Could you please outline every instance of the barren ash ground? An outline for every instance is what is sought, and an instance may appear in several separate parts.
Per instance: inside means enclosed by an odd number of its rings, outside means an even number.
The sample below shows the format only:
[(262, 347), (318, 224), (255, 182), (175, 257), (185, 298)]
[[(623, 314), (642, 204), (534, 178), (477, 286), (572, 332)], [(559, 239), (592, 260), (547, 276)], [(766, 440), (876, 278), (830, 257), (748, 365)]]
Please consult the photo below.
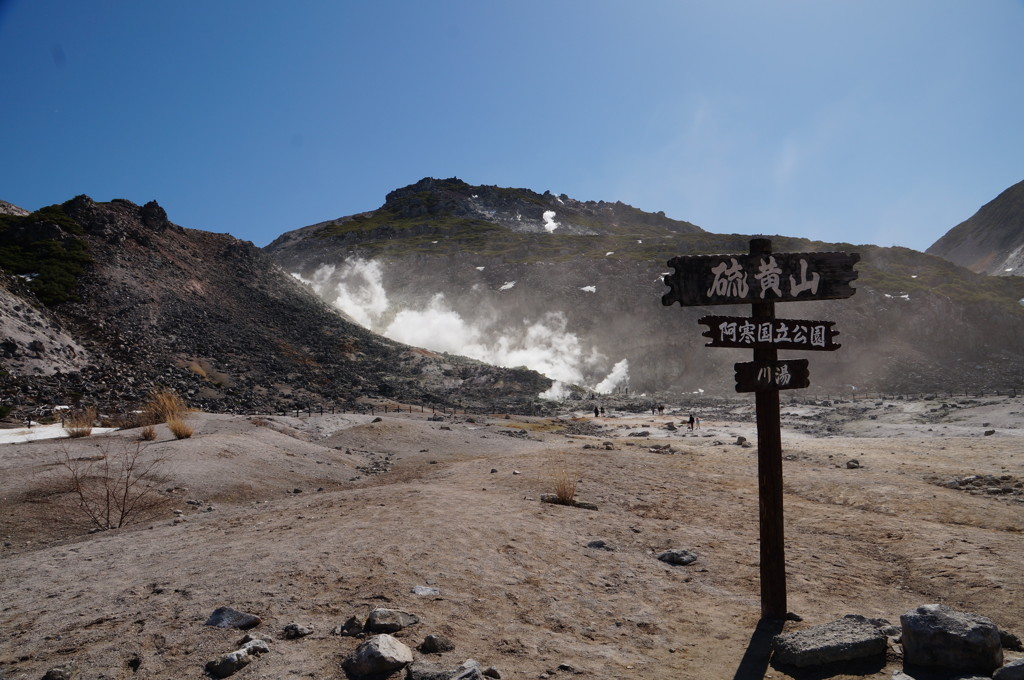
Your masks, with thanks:
[[(81, 438), (0, 444), (0, 679), (41, 678), (47, 670), (73, 661), (83, 678), (200, 678), (206, 661), (237, 648), (242, 633), (203, 625), (213, 610), (224, 605), (258, 615), (264, 622), (250, 633), (270, 643), (270, 651), (239, 672), (235, 678), (343, 678), (340, 663), (361, 640), (330, 633), (336, 626), (381, 606), (413, 612), (421, 621), (394, 634), (412, 648), (433, 632), (450, 638), (456, 649), (431, 659), (451, 668), (472, 657), (506, 678), (750, 678), (749, 650), (760, 614), (756, 448), (737, 445), (739, 436), (756, 443), (752, 398), (701, 410), (702, 429), (686, 430), (687, 404), (659, 415), (568, 413), (561, 418), (449, 415), (437, 421), (418, 411), (381, 416), (247, 417), (193, 413), (194, 436), (176, 441), (162, 424), (141, 456), (159, 459), (158, 504), (120, 529), (94, 532), (76, 509), (60, 459), (109, 459), (137, 446), (139, 430), (122, 430)], [(898, 622), (899, 614), (923, 604), (941, 603), (988, 617), (1008, 631), (1024, 635), (1024, 397), (860, 401), (823, 405), (782, 401), (788, 607), (803, 619), (785, 623), (789, 632), (854, 613)], [(597, 505), (596, 511), (540, 502), (564, 470), (578, 480), (577, 499)], [(895, 646), (883, 667), (835, 678), (888, 678), (903, 665)], [(672, 566), (655, 558), (670, 547), (692, 550), (699, 558), (690, 566)], [(282, 629), (292, 622), (314, 629), (307, 637), (286, 640)], [(768, 664), (755, 677), (799, 678)], [(414, 586), (435, 588), (438, 595), (414, 595)]]

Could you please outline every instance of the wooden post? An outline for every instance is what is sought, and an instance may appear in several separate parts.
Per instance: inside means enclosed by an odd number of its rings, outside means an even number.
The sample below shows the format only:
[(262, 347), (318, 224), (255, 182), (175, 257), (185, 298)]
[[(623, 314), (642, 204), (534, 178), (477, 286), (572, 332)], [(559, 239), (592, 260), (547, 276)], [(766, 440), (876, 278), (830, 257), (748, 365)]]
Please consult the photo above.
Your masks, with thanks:
[[(787, 610), (783, 509), (783, 479), (782, 468), (779, 391), (775, 390), (760, 390), (755, 393), (756, 415), (758, 438), (758, 472), (759, 494), (761, 612), (763, 619), (784, 619)], [(774, 301), (752, 302), (752, 320), (774, 320)], [(750, 255), (767, 255), (771, 253), (771, 241), (767, 239), (751, 239)], [(779, 352), (773, 348), (753, 349), (753, 361), (777, 361)]]

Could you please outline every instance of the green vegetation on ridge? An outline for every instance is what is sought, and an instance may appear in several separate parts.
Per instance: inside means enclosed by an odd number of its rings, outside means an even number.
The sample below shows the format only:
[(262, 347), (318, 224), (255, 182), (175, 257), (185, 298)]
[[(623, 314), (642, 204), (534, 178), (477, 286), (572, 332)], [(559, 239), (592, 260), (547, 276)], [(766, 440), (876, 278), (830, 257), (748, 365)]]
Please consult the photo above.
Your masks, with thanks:
[(0, 215), (0, 268), (27, 281), (29, 287), (43, 304), (50, 306), (78, 299), (74, 292), (79, 278), (92, 261), (85, 240), (78, 237), (85, 233), (80, 225), (67, 215), (61, 205), (51, 205), (25, 216)]

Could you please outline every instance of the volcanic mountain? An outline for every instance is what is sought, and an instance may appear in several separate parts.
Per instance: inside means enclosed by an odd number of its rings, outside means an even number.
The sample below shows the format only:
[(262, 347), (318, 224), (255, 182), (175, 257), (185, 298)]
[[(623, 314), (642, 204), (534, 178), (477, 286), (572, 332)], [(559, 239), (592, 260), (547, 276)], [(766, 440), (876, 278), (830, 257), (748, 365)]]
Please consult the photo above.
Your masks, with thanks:
[(953, 228), (927, 249), (928, 253), (939, 256), (978, 273), (1001, 276), (1024, 276), (1024, 180), (1010, 187), (980, 209), (972, 217)]
[(456, 356), (444, 356), (384, 339), (348, 320), (275, 265), (255, 246), (230, 236), (183, 228), (172, 223), (156, 201), (140, 206), (120, 198), (103, 204), (81, 196), (30, 214), (13, 209), (0, 217), (0, 398), (6, 407), (84, 401), (114, 412), (133, 408), (154, 386), (173, 387), (193, 406), (211, 410), (254, 409), (274, 410), (352, 404), (363, 397), (397, 399), (419, 404), (506, 403), (532, 399), (552, 382), (530, 370), (497, 368)]
[[(617, 203), (579, 201), (549, 192), (471, 185), (458, 179), (426, 179), (389, 193), (380, 209), (307, 226), (282, 235), (265, 249), (275, 261), (367, 327), (410, 344), (467, 355), (501, 365), (528, 365), (559, 381), (566, 394), (627, 388), (633, 391), (733, 392), (733, 363), (751, 359), (748, 350), (707, 349), (697, 319), (706, 314), (735, 314), (737, 309), (662, 307), (666, 263), (672, 256), (747, 252), (751, 236), (712, 234), (692, 224)], [(986, 278), (938, 257), (903, 248), (824, 243), (772, 235), (774, 252), (859, 252), (857, 293), (850, 300), (778, 304), (777, 317), (836, 321), (842, 349), (811, 357), (811, 390), (824, 396), (871, 390), (919, 392), (1006, 389), (1024, 384), (1024, 309), (1017, 301), (1024, 297), (1024, 282), (1014, 277)]]

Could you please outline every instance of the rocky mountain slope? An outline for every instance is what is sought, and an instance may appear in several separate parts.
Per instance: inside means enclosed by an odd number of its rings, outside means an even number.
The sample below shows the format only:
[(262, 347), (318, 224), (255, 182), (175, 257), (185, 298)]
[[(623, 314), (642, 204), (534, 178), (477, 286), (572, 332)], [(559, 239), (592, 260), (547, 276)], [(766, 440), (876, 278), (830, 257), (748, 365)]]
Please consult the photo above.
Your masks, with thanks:
[(532, 371), (496, 368), (457, 357), (446, 357), (386, 340), (349, 321), (276, 266), (252, 244), (229, 236), (182, 228), (170, 222), (164, 210), (153, 201), (141, 207), (123, 199), (101, 204), (81, 195), (73, 200), (32, 213), (0, 215), (0, 403), (8, 407), (66, 403), (81, 400), (111, 411), (132, 409), (154, 386), (169, 386), (186, 395), (190, 405), (212, 409), (291, 408), (322, 404), (349, 404), (362, 397), (398, 398), (422, 404), (530, 399), (551, 383)]
[(1024, 180), (1007, 189), (993, 200), (985, 205), (973, 216), (952, 229), (927, 249), (928, 253), (939, 256), (978, 273), (1001, 276), (1024, 276)]
[[(313, 225), (283, 235), (265, 249), (286, 270), (302, 278), (327, 301), (347, 311), (371, 329), (414, 344), (473, 356), (504, 365), (526, 364), (559, 381), (605, 390), (733, 392), (733, 363), (750, 360), (750, 351), (706, 348), (698, 318), (707, 314), (748, 315), (748, 307), (664, 308), (660, 303), (667, 260), (678, 255), (748, 252), (749, 235), (713, 235), (695, 226), (620, 204), (595, 204), (527, 190), (469, 186), (460, 180), (425, 180), (391, 193), (380, 209)], [(860, 253), (856, 294), (849, 300), (777, 305), (778, 318), (836, 320), (841, 350), (811, 355), (811, 390), (822, 394), (852, 394), (857, 390), (920, 391), (1005, 389), (1024, 385), (1024, 306), (1024, 283), (1016, 277), (987, 278), (933, 256), (906, 249), (820, 243), (778, 236), (772, 238), (775, 252), (847, 251)]]

